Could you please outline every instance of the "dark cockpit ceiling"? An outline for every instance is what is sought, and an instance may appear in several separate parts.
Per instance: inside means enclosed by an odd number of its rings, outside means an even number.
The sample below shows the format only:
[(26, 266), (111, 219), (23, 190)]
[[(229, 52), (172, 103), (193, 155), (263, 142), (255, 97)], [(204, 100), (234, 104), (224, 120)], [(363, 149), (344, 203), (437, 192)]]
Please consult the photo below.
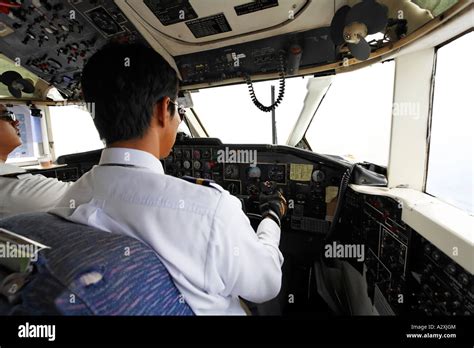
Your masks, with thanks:
[[(342, 66), (341, 59), (346, 58), (351, 59), (349, 64), (356, 63), (348, 50), (335, 45), (331, 38), (330, 27), (336, 11), (345, 5), (354, 6), (360, 1), (324, 0), (261, 0), (257, 1), (241, 0), (216, 1), (212, 0), (81, 0), (32, 0), (18, 1), (10, 0), (0, 13), (0, 60), (11, 62), (12, 70), (24, 68), (40, 78), (36, 85), (35, 99), (46, 99), (40, 92), (42, 85), (53, 84), (68, 100), (80, 100), (80, 78), (82, 69), (86, 60), (108, 41), (137, 42), (147, 43), (165, 57), (181, 76), (183, 89), (193, 89), (232, 83), (243, 83), (247, 77), (257, 80), (277, 78), (281, 75), (304, 75), (336, 70)], [(408, 22), (404, 32), (398, 34), (397, 40), (410, 34), (430, 21), (435, 16), (448, 10), (452, 14), (463, 6), (463, 1), (448, 0), (438, 1), (436, 6), (428, 5), (425, 1), (417, 0), (407, 1), (379, 0), (388, 10), (389, 17), (397, 17), (397, 8), (402, 8)], [(376, 42), (372, 48), (373, 54), (383, 48), (386, 54), (393, 42)], [(32, 99), (30, 94), (24, 98)]]

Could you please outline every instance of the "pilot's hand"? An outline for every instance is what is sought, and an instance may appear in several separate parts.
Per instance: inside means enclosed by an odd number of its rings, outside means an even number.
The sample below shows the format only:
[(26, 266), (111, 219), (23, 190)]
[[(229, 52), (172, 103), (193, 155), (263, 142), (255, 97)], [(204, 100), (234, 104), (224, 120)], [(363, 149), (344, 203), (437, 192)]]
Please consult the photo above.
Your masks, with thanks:
[(260, 197), (260, 209), (263, 218), (270, 218), (273, 220), (281, 227), (281, 220), (286, 214), (288, 209), (287, 202), (283, 195), (281, 191), (277, 189), (275, 184), (270, 182), (264, 182), (262, 186)]

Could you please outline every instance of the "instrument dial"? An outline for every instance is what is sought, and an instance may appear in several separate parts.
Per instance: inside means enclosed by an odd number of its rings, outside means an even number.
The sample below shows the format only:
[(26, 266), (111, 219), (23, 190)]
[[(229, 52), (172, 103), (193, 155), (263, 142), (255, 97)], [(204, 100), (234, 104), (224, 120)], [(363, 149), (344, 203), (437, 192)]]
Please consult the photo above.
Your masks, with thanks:
[(317, 183), (321, 183), (325, 181), (326, 176), (324, 172), (320, 170), (317, 170), (313, 172), (312, 177), (313, 181)]
[(178, 149), (179, 150), (175, 150), (174, 154), (176, 159), (181, 159), (183, 155), (182, 151)]
[(186, 161), (183, 162), (183, 168), (187, 170), (189, 170), (191, 167), (191, 162), (186, 160)]
[(259, 179), (261, 176), (261, 169), (258, 167), (250, 167), (248, 170), (247, 175), (248, 173), (248, 178), (250, 178)]
[(227, 165), (225, 168), (225, 178), (228, 179), (234, 179), (234, 180), (239, 178), (239, 167), (235, 165)]
[(202, 158), (205, 159), (210, 159), (211, 157), (211, 151), (209, 150), (204, 150), (202, 154)]
[(271, 181), (275, 181), (281, 183), (285, 181), (285, 167), (283, 166), (274, 166), (269, 170), (268, 177)]

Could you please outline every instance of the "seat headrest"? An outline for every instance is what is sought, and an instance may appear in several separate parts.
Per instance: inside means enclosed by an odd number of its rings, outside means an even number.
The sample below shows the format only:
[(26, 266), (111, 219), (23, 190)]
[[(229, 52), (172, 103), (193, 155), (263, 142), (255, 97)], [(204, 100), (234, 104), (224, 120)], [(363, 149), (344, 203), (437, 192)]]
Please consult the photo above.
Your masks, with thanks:
[[(21, 235), (51, 247), (40, 252), (31, 281), (22, 291), (22, 303), (11, 309), (14, 314), (49, 314), (82, 315), (86, 314), (101, 315), (192, 315), (193, 313), (180, 294), (167, 270), (154, 251), (139, 240), (127, 236), (101, 231), (88, 226), (76, 224), (46, 213), (20, 215), (0, 221), (0, 227)], [(58, 313), (52, 313), (54, 308)], [(49, 300), (44, 300), (45, 295)]]

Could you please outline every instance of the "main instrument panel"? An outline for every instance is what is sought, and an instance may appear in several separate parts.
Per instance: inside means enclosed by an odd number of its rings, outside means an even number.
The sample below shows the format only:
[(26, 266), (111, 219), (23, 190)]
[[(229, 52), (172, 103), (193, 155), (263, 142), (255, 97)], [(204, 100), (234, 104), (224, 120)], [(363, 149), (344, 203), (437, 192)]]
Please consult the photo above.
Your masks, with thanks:
[(316, 155), (302, 150), (292, 149), (288, 151), (269, 146), (244, 146), (240, 145), (232, 146), (219, 145), (215, 146), (205, 146), (177, 145), (171, 155), (164, 160), (164, 169), (167, 174), (177, 177), (188, 176), (212, 180), (241, 200), (244, 211), (253, 214), (259, 214), (259, 199), (261, 184), (267, 181), (273, 181), (283, 193), (289, 203), (289, 215), (284, 222), (290, 229), (322, 234), (327, 232), (329, 224), (326, 218), (331, 215), (338, 195), (338, 190), (342, 175), (347, 168), (334, 160)]

